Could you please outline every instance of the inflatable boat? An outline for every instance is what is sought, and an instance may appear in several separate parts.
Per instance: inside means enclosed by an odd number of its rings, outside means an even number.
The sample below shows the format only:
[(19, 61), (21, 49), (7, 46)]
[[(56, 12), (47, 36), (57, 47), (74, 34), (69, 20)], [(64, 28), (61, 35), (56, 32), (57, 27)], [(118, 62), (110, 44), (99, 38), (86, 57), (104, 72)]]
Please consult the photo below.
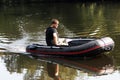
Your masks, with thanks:
[(72, 56), (72, 57), (74, 56), (79, 57), (77, 56), (82, 57), (84, 57), (95, 56), (99, 54), (107, 51), (111, 51), (114, 47), (114, 41), (109, 37), (106, 37), (98, 39), (85, 38), (69, 39), (66, 39), (66, 41), (68, 40), (68, 45), (66, 46), (51, 46), (36, 44), (28, 45), (26, 48), (26, 52), (28, 52), (34, 55), (50, 55), (54, 56), (52, 55), (57, 56)]

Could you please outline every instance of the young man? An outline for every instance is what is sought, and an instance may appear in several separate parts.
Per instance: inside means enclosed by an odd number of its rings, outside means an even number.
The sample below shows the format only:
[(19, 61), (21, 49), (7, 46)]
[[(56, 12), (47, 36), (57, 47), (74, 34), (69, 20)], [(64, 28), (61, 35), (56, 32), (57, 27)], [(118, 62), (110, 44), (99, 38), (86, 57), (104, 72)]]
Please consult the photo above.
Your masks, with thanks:
[(56, 19), (54, 19), (51, 21), (51, 25), (46, 29), (46, 42), (48, 46), (57, 46), (58, 44), (58, 34), (57, 30), (59, 23), (60, 22)]

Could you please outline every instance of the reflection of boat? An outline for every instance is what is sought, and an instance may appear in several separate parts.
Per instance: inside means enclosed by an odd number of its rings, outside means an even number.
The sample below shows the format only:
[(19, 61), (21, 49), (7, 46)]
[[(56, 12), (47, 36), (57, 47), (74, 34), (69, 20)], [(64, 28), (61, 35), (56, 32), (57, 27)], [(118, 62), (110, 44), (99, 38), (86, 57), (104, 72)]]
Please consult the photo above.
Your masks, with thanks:
[(113, 72), (114, 70), (114, 66), (113, 59), (112, 58), (107, 56), (107, 55), (102, 54), (102, 55), (99, 56), (92, 59), (84, 60), (83, 60), (76, 58), (68, 58), (54, 57), (41, 56), (40, 58), (40, 56), (35, 59), (42, 60), (43, 62), (43, 60), (47, 62), (60, 64), (66, 66), (74, 68), (80, 70), (90, 73), (93, 73), (97, 75), (109, 74)]
[(114, 46), (114, 42), (111, 38), (107, 37), (99, 39), (83, 39), (81, 38), (77, 40), (72, 40), (68, 42), (70, 44), (67, 46), (58, 46), (60, 47), (53, 46), (49, 46), (36, 44), (28, 45), (26, 49), (26, 51), (32, 53), (34, 55), (52, 55), (67, 56), (82, 56), (80, 57), (87, 56), (93, 56), (98, 55), (98, 54), (103, 52), (112, 50)]

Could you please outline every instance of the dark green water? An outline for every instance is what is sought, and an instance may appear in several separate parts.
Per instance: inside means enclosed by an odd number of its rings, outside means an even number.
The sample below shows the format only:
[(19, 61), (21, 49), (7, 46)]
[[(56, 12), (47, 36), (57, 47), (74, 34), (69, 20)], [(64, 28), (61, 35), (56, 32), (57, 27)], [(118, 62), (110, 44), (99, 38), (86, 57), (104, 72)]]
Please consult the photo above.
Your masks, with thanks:
[[(1, 6), (0, 9), (0, 63), (0, 68), (1, 66), (0, 75), (0, 79), (7, 80), (58, 80), (53, 78), (54, 76), (52, 75), (55, 70), (58, 72), (59, 70), (59, 78), (61, 78), (61, 80), (119, 80), (120, 76), (119, 70), (120, 66), (120, 46), (119, 48), (120, 42), (119, 44), (120, 38), (120, 3), (50, 3), (52, 4), (44, 3), (46, 4), (40, 3), (42, 4), (19, 5), (13, 6)], [(56, 18), (60, 20), (60, 24), (58, 30), (60, 38), (61, 37), (79, 37), (83, 36), (88, 37), (103, 37), (108, 36), (112, 38), (115, 42), (115, 47), (113, 51), (106, 53), (107, 57), (98, 57), (97, 59), (85, 61), (79, 60), (73, 59), (75, 60), (67, 59), (63, 63), (59, 62), (60, 58), (54, 59), (54, 57), (52, 61), (55, 63), (53, 64), (49, 63), (51, 59), (40, 58), (38, 59), (32, 58), (21, 54), (26, 54), (25, 52), (25, 48), (28, 44), (35, 43), (45, 44), (45, 36), (44, 31), (49, 24), (52, 18)], [(106, 75), (102, 75), (98, 76), (100, 67), (104, 68), (106, 65), (109, 66), (114, 66), (115, 70), (113, 73)], [(63, 58), (61, 61), (64, 60)], [(7, 50), (2, 50), (5, 49)]]

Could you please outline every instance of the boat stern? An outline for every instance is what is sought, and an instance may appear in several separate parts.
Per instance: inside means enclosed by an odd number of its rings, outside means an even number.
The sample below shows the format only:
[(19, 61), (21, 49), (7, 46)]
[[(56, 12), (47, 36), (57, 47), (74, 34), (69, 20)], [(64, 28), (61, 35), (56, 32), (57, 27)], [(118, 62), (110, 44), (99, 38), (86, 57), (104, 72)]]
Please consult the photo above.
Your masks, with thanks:
[(104, 51), (110, 51), (114, 49), (115, 44), (112, 38), (108, 37), (104, 37), (106, 38), (102, 38), (98, 40), (97, 41)]

